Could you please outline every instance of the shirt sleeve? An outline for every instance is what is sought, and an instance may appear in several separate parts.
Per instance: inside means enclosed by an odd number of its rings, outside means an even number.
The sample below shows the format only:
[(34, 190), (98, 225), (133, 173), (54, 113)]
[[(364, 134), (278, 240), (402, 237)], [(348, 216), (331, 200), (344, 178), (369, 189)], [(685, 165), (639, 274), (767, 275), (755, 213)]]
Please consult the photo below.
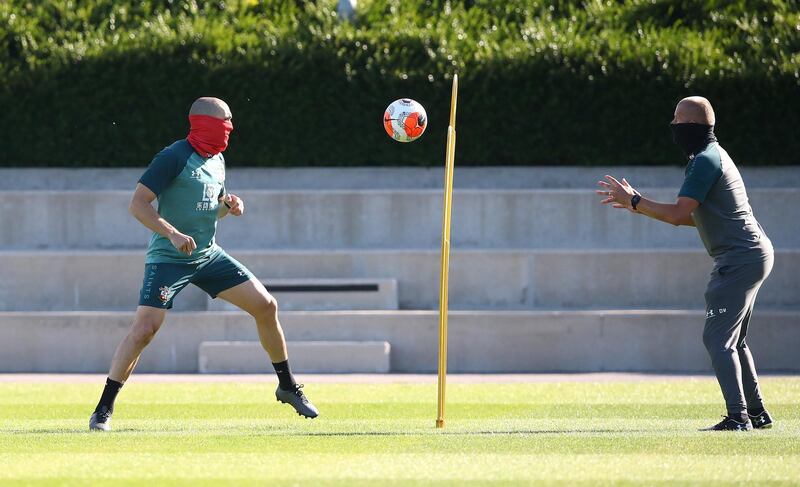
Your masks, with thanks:
[(147, 187), (157, 195), (160, 195), (180, 173), (185, 165), (180, 163), (174, 151), (169, 148), (165, 148), (154, 157), (149, 166), (139, 180), (140, 183)]
[(684, 182), (679, 192), (678, 197), (690, 197), (702, 204), (707, 196), (712, 186), (718, 181), (722, 174), (720, 162), (716, 162), (710, 157), (702, 155), (694, 158), (689, 164)]

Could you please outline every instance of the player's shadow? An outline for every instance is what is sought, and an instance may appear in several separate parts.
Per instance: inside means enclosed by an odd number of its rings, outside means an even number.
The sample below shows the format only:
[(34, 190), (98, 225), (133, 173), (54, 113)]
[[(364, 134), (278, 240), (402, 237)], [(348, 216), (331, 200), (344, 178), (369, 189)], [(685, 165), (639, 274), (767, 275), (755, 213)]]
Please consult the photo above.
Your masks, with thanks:
[[(468, 431), (432, 430), (407, 431), (321, 432), (308, 431), (302, 432), (295, 432), (283, 430), (275, 431), (260, 431), (255, 433), (264, 436), (326, 437), (351, 437), (416, 436), (432, 432), (439, 435), (464, 436), (496, 436), (500, 435), (511, 436), (519, 435), (564, 434), (570, 435), (581, 434), (645, 433), (652, 430), (634, 429), (546, 429), (538, 430), (534, 429), (505, 431)], [(12, 430), (0, 430), (1, 434), (20, 435), (34, 435), (38, 434), (61, 435), (85, 434), (90, 435), (102, 435), (110, 433), (88, 431), (83, 429), (14, 429)], [(120, 428), (109, 434), (142, 433), (148, 432), (157, 433), (186, 432), (182, 429), (162, 429), (155, 431), (150, 429)]]
[(524, 435), (551, 434), (602, 434), (625, 433), (642, 433), (649, 430), (633, 429), (583, 429), (559, 430), (555, 429), (545, 430), (531, 430), (495, 431), (422, 431), (416, 431), (412, 432), (406, 431), (399, 432), (395, 431), (346, 432), (307, 432), (285, 433), (274, 433), (277, 434), (285, 434), (292, 436), (325, 437), (348, 436), (360, 437), (361, 436), (416, 436), (430, 432), (442, 435), (465, 436), (496, 436), (503, 435), (507, 436)]

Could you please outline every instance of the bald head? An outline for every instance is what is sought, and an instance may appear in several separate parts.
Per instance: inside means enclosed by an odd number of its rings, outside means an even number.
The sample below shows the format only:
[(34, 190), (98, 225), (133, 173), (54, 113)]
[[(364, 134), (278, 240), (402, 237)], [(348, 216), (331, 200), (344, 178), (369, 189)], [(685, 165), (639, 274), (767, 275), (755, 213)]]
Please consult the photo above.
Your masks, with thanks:
[(189, 115), (205, 115), (225, 120), (228, 120), (232, 118), (232, 114), (227, 104), (222, 99), (211, 97), (201, 97), (194, 101), (190, 109)]
[(680, 100), (676, 107), (672, 123), (694, 123), (715, 126), (715, 115), (712, 107), (710, 103), (706, 98), (698, 96), (691, 96)]

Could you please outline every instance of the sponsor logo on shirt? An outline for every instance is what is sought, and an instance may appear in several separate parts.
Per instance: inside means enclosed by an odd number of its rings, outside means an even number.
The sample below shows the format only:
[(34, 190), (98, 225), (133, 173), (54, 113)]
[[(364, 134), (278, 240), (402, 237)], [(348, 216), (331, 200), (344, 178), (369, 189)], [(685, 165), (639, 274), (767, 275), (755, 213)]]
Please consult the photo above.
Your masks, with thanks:
[(217, 197), (221, 189), (221, 185), (215, 184), (204, 184), (202, 199), (196, 203), (196, 211), (204, 211), (215, 210), (219, 205)]

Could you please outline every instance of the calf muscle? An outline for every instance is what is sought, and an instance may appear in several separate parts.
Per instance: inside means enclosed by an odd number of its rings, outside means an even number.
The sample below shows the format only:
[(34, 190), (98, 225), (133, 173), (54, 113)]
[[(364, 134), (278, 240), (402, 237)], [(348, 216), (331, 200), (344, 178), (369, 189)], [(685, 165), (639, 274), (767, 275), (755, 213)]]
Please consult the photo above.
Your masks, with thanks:
[(166, 314), (165, 310), (144, 306), (139, 306), (132, 324), (126, 336), (120, 343), (115, 352), (109, 372), (109, 378), (122, 383), (126, 381), (135, 367), (144, 348), (150, 343), (162, 324)]

